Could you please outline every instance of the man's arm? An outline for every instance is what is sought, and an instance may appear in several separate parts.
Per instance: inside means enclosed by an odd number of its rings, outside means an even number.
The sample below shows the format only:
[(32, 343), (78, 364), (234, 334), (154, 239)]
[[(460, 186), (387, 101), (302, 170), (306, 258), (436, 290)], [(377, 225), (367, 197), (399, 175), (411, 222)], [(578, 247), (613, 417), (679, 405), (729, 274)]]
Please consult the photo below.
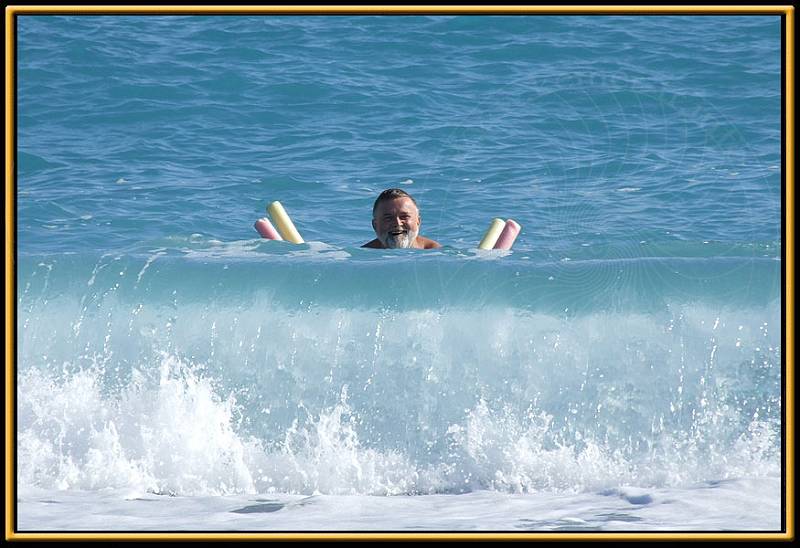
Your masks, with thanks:
[(421, 247), (423, 249), (433, 249), (443, 247), (439, 243), (433, 240), (424, 237), (418, 236), (417, 242)]
[(368, 242), (361, 246), (363, 248), (370, 248), (383, 249), (384, 247), (378, 239), (376, 238), (369, 242)]

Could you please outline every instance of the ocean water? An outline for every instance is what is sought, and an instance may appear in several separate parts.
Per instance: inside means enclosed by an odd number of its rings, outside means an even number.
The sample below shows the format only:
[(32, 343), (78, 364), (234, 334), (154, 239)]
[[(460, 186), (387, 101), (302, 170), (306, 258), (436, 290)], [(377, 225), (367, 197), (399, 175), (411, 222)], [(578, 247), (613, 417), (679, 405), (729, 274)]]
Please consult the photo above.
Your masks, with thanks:
[[(17, 507), (19, 531), (779, 531), (782, 526), (782, 405), (781, 20), (774, 16), (24, 16), (17, 19)], [(379, 191), (403, 187), (420, 203), (423, 234), (444, 244), (435, 251), (360, 249), (372, 237), (371, 207)], [(281, 200), (307, 243), (298, 245), (261, 239), (252, 226), (272, 200)], [(514, 218), (524, 227), (512, 251), (477, 251), (476, 246), (493, 217)]]

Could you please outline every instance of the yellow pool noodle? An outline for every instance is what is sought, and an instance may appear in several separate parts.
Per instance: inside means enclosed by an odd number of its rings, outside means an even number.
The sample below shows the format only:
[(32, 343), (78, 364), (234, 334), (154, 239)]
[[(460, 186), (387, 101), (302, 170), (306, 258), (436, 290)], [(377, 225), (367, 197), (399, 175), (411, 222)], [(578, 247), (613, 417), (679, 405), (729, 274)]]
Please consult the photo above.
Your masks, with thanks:
[(295, 227), (282, 205), (278, 201), (274, 201), (267, 207), (267, 211), (274, 223), (278, 231), (285, 241), (286, 240), (298, 244), (304, 243), (304, 241)]
[(496, 217), (492, 221), (488, 229), (478, 247), (480, 249), (493, 249), (496, 242), (500, 234), (503, 230), (505, 226), (505, 221)]

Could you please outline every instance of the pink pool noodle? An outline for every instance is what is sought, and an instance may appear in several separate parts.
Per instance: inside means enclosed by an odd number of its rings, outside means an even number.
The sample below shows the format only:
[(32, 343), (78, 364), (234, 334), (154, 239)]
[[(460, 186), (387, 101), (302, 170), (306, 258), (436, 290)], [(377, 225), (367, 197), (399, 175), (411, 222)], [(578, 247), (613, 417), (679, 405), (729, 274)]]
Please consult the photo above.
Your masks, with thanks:
[(254, 225), (254, 228), (258, 231), (262, 238), (265, 238), (275, 240), (281, 240), (283, 239), (271, 223), (268, 218), (264, 217), (257, 220)]
[(510, 250), (520, 231), (521, 227), (518, 223), (511, 219), (506, 221), (505, 226), (498, 239), (493, 249)]

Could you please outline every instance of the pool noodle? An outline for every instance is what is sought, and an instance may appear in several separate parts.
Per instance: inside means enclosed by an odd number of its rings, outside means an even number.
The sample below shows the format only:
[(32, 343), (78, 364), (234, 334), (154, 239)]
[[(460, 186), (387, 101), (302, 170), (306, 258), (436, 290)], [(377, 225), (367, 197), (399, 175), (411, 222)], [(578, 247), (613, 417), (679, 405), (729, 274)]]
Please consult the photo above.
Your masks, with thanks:
[(265, 238), (273, 240), (283, 240), (283, 239), (271, 223), (268, 218), (264, 217), (257, 220), (254, 225), (254, 228), (258, 231), (262, 238)]
[(497, 240), (493, 249), (510, 250), (519, 233), (521, 230), (521, 226), (510, 218), (505, 224), (504, 228)]
[(479, 244), (478, 249), (493, 249), (497, 240), (505, 226), (505, 222), (499, 218), (494, 218), (491, 222), (487, 231)]
[(298, 244), (304, 243), (304, 241), (295, 227), (282, 205), (278, 201), (274, 201), (267, 207), (267, 211), (275, 224), (279, 233), (286, 240)]

